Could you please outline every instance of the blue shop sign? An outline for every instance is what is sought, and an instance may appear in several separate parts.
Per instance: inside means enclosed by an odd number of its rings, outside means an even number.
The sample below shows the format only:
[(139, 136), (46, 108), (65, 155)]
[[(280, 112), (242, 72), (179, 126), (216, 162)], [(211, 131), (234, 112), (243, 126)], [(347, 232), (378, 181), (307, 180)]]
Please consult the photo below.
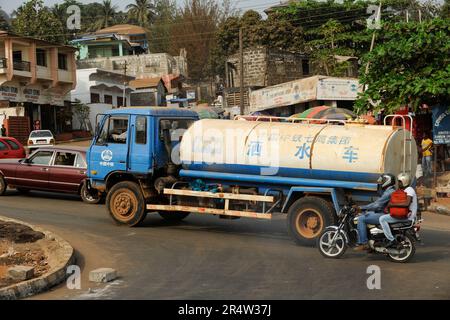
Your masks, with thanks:
[(435, 145), (444, 144), (450, 144), (450, 109), (448, 105), (437, 105), (432, 108), (433, 124), (433, 141)]

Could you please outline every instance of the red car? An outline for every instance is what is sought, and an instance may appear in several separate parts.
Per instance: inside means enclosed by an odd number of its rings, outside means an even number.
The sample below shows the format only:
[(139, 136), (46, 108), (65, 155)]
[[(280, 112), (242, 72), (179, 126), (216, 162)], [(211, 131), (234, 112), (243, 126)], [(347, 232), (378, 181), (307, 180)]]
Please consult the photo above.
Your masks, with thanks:
[(79, 194), (85, 203), (98, 203), (101, 198), (90, 195), (87, 191), (85, 185), (87, 165), (85, 155), (85, 150), (80, 148), (67, 148), (49, 147), (39, 149), (26, 158), (18, 160), (8, 159), (0, 160), (0, 195), (4, 195), (8, 186), (16, 189), (20, 192), (25, 193), (31, 190), (35, 190)]
[(19, 159), (20, 158), (25, 158), (26, 154), (25, 150), (23, 146), (19, 141), (14, 138), (10, 137), (0, 137), (0, 159), (13, 158)]

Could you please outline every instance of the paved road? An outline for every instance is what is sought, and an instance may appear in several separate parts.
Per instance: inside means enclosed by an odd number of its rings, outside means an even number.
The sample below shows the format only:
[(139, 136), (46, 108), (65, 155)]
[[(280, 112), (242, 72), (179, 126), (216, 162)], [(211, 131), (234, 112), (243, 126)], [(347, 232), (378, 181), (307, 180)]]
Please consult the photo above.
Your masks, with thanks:
[[(78, 263), (82, 269), (82, 289), (70, 291), (63, 285), (47, 293), (36, 296), (35, 299), (106, 299), (110, 298), (143, 299), (353, 299), (365, 298), (382, 299), (402, 298), (413, 299), (419, 298), (450, 299), (450, 217), (427, 214), (422, 233), (424, 244), (418, 246), (415, 260), (408, 264), (397, 264), (387, 261), (383, 256), (349, 252), (341, 260), (330, 260), (322, 258), (316, 249), (296, 246), (287, 235), (284, 216), (271, 221), (239, 220), (221, 220), (215, 217), (190, 216), (180, 224), (169, 224), (154, 214), (149, 215), (142, 228), (116, 227), (110, 220), (103, 205), (86, 205), (76, 197), (33, 192), (27, 196), (22, 196), (10, 190), (7, 196), (0, 198), (0, 214), (43, 226), (67, 239), (77, 250)], [(108, 285), (94, 285), (87, 281), (89, 271), (98, 267), (114, 267), (120, 272), (120, 279)], [(367, 290), (367, 267), (371, 265), (377, 265), (382, 269), (381, 290)]]

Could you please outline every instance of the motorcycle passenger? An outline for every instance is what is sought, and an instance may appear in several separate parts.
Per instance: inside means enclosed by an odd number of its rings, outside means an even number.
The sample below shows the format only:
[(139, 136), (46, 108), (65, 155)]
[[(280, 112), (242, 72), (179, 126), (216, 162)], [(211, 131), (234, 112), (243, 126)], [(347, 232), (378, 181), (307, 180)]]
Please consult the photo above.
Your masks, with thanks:
[(401, 219), (395, 218), (388, 214), (380, 217), (380, 224), (386, 237), (389, 241), (386, 248), (395, 247), (398, 245), (397, 241), (392, 234), (389, 224), (399, 222), (404, 222), (408, 220), (414, 221), (416, 219), (418, 206), (417, 195), (413, 187), (411, 187), (411, 178), (409, 174), (405, 173), (401, 173), (398, 177), (399, 188), (405, 191), (407, 195), (407, 200), (403, 203), (396, 203), (396, 207), (405, 207), (409, 208), (409, 216), (405, 219)]
[(384, 212), (390, 200), (391, 195), (395, 190), (395, 176), (391, 174), (384, 174), (378, 179), (377, 183), (381, 185), (382, 190), (384, 191), (381, 197), (372, 203), (360, 207), (360, 209), (366, 212), (358, 217), (358, 223), (357, 227), (358, 231), (358, 241), (357, 245), (354, 250), (359, 251), (365, 250), (369, 249), (368, 243), (367, 230), (366, 224), (379, 224), (379, 220), (381, 216), (385, 214)]

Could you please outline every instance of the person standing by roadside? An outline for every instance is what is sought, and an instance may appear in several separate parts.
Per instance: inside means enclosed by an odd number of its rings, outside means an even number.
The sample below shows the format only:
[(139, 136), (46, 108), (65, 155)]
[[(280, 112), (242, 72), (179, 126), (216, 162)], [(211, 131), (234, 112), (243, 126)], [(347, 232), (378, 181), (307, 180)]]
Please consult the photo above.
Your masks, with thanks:
[(7, 135), (6, 126), (5, 128), (4, 124), (2, 124), (1, 129), (1, 135), (2, 137), (6, 137)]
[(433, 141), (430, 139), (430, 135), (427, 131), (423, 134), (423, 138), (421, 143), (422, 161), (422, 165), (423, 175), (425, 179), (431, 177), (432, 173), (432, 167), (431, 169), (432, 161), (432, 151), (431, 149), (433, 145)]

